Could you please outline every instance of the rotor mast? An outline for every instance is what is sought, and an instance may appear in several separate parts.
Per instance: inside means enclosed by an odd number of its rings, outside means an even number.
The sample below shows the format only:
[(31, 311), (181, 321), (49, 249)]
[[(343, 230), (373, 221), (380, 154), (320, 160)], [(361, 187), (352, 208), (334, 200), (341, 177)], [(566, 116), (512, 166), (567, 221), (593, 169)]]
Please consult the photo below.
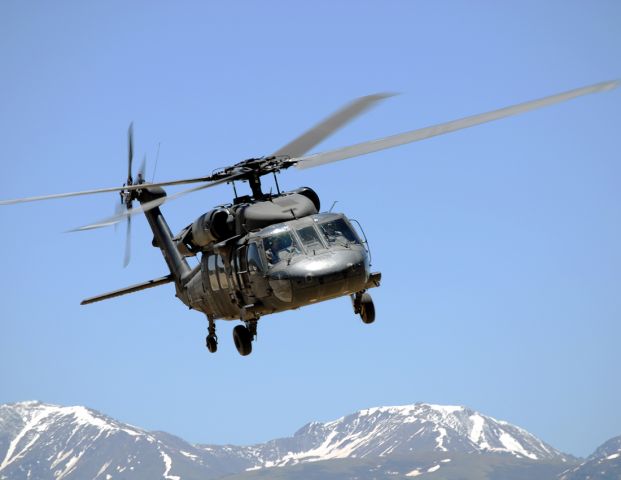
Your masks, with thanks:
[(252, 172), (248, 179), (249, 184), (252, 191), (252, 195), (255, 200), (262, 200), (264, 197), (261, 187), (260, 175), (255, 172)]
[(280, 171), (295, 165), (295, 162), (288, 155), (279, 155), (257, 158), (253, 158), (245, 160), (223, 170), (216, 172), (211, 175), (210, 179), (215, 180), (221, 180), (225, 181), (229, 178), (236, 177), (235, 180), (248, 181), (252, 194), (253, 200), (263, 200), (266, 196), (263, 192), (261, 186), (261, 177), (265, 175), (272, 174), (277, 175)]

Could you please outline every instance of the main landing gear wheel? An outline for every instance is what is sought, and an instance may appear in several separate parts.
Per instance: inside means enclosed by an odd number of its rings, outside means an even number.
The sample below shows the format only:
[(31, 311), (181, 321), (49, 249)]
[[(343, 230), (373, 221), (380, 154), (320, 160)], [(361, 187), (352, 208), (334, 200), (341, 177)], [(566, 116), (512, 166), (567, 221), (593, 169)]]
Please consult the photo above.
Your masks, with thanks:
[(240, 355), (245, 356), (249, 355), (252, 351), (252, 335), (248, 328), (242, 325), (237, 325), (233, 330), (233, 337), (235, 345)]
[(353, 298), (354, 313), (359, 314), (364, 324), (372, 324), (375, 320), (375, 310), (373, 301), (371, 295), (365, 291), (356, 293)]
[(360, 310), (360, 314), (362, 321), (366, 324), (372, 324), (375, 320), (375, 311), (374, 304), (372, 298), (370, 294), (365, 292), (362, 296), (360, 302), (361, 305)]

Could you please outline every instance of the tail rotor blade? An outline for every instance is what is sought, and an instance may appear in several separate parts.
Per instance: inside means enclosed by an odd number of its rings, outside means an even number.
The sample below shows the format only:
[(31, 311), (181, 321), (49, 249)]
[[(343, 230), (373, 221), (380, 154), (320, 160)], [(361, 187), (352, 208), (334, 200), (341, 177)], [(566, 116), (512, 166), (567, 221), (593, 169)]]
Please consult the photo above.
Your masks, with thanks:
[(132, 184), (132, 173), (133, 151), (133, 122), (131, 122), (128, 131), (128, 171), (127, 184), (130, 185)]
[(141, 163), (137, 176), (137, 182), (135, 182), (139, 184), (142, 183), (147, 180), (146, 179), (145, 174), (146, 176), (146, 162), (147, 164), (146, 158), (146, 154), (145, 154)]
[[(118, 216), (122, 214), (124, 210), (124, 205), (120, 203), (116, 203), (115, 206), (115, 216)], [(114, 225), (115, 233), (117, 230), (118, 225), (116, 222)]]
[(125, 243), (125, 248), (124, 259), (123, 268), (127, 267), (130, 261), (131, 255), (131, 226), (132, 224), (130, 215), (129, 217), (128, 215), (127, 220), (126, 236)]

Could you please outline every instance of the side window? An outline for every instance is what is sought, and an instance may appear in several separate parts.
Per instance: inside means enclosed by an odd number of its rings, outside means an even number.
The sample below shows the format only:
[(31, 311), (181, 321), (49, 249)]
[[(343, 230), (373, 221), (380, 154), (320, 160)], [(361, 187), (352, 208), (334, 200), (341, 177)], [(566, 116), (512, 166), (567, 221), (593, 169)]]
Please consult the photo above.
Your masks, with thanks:
[(245, 271), (243, 272), (247, 271), (247, 246), (243, 246), (238, 249), (237, 254), (237, 259), (238, 267), (240, 272)]
[(220, 283), (221, 288), (226, 289), (230, 288), (229, 287), (225, 269), (223, 259), (220, 255), (216, 255), (216, 262), (217, 272)]
[(216, 255), (210, 254), (208, 258), (208, 262), (207, 264), (208, 268), (208, 272), (210, 284), (212, 291), (216, 291), (219, 290), (219, 285), (217, 277), (216, 268)]
[(242, 289), (242, 284), (239, 277), (239, 273), (241, 269), (239, 259), (239, 250), (233, 254), (231, 259), (232, 265), (231, 264), (233, 283), (233, 288), (238, 289)]
[(248, 269), (247, 246), (242, 246), (237, 250), (236, 259), (236, 266), (239, 284), (242, 289), (246, 289), (249, 287), (250, 281)]
[(256, 243), (250, 243), (248, 246), (248, 270), (251, 272), (257, 272), (263, 270), (263, 266), (259, 251)]

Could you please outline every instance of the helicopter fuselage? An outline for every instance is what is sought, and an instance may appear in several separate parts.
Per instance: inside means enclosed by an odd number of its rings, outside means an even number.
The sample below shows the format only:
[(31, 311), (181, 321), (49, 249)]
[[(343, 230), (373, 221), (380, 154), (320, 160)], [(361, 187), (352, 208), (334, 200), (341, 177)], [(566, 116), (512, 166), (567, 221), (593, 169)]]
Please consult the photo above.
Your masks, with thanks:
[(185, 285), (188, 306), (215, 318), (251, 320), (269, 314), (297, 308), (314, 303), (358, 292), (379, 285), (379, 274), (371, 274), (368, 253), (363, 243), (343, 214), (320, 213), (268, 226), (228, 242), (224, 241), (203, 252), (199, 264), (191, 273)]
[[(341, 213), (319, 213), (319, 197), (308, 187), (258, 200), (247, 197), (237, 199), (233, 204), (221, 206), (204, 214), (173, 237), (159, 207), (144, 212), (154, 234), (153, 246), (159, 247), (170, 270), (169, 281), (175, 283), (177, 297), (190, 308), (205, 313), (209, 321), (209, 338), (216, 339), (214, 321), (218, 319), (241, 320), (247, 325), (240, 335), (256, 336), (256, 323), (263, 316), (351, 294), (355, 313), (360, 313), (366, 323), (373, 322), (374, 312), (365, 315), (363, 303), (372, 308), (367, 289), (379, 286), (381, 274), (371, 272), (368, 244), (356, 231), (347, 217)], [(162, 189), (146, 186), (136, 195), (142, 204), (166, 196)], [(186, 257), (196, 257), (199, 263), (191, 269)], [(248, 346), (248, 338), (239, 341)], [(238, 350), (245, 352), (243, 344)]]

